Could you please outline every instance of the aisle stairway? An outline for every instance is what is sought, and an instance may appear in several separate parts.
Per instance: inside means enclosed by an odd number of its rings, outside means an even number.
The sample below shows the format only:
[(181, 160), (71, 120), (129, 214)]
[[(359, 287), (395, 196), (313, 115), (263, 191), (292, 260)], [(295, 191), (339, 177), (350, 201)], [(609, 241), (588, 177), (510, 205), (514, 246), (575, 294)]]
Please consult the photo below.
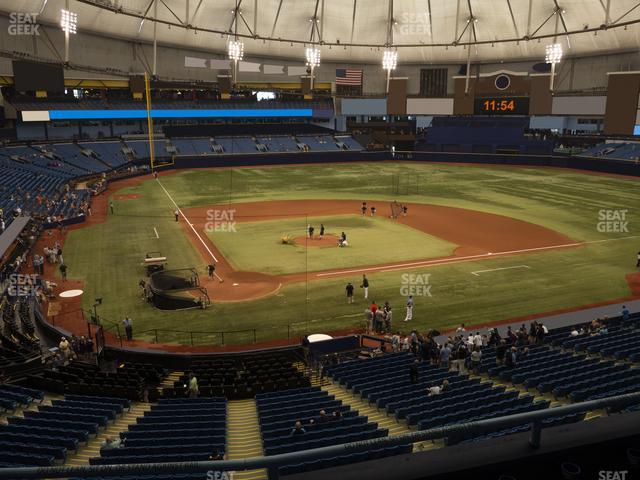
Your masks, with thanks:
[(157, 388), (159, 394), (162, 392), (163, 388), (174, 388), (174, 383), (180, 379), (180, 377), (184, 375), (184, 372), (180, 371), (173, 371), (168, 374)]
[(108, 424), (107, 428), (101, 431), (94, 437), (90, 438), (86, 445), (81, 446), (77, 453), (69, 455), (65, 464), (74, 466), (89, 465), (89, 458), (100, 457), (100, 448), (103, 441), (108, 437), (115, 439), (119, 437), (120, 432), (126, 431), (129, 425), (136, 422), (136, 418), (144, 415), (144, 412), (150, 410), (152, 405), (147, 403), (132, 403), (130, 411), (125, 410), (122, 415), (113, 423)]
[[(408, 426), (405, 422), (399, 422), (393, 417), (389, 416), (383, 411), (365, 401), (360, 397), (355, 395), (336, 383), (328, 383), (325, 381), (321, 388), (345, 404), (350, 405), (352, 409), (358, 410), (359, 414), (367, 416), (370, 422), (376, 422), (380, 428), (387, 428), (389, 432), (389, 436), (393, 436), (411, 432)], [(419, 442), (414, 444), (414, 452), (433, 449), (443, 446), (441, 439), (436, 441)]]
[[(256, 404), (254, 399), (245, 400), (229, 401), (227, 411), (227, 460), (234, 460), (252, 457), (263, 456), (263, 450), (257, 411)], [(234, 480), (262, 480), (267, 478), (266, 470), (262, 469), (261, 470), (239, 471), (234, 473)]]

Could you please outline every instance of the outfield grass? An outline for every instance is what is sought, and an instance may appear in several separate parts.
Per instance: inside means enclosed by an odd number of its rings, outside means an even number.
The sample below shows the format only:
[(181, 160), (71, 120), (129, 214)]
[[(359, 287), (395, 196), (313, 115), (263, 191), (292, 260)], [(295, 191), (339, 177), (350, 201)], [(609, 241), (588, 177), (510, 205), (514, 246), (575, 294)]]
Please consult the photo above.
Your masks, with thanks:
[[(381, 217), (364, 217), (360, 215), (337, 215), (337, 216), (288, 219), (238, 223), (234, 232), (206, 232), (209, 237), (232, 264), (236, 270), (261, 272), (273, 274), (284, 274), (319, 271), (334, 268), (344, 268), (389, 263), (451, 255), (456, 245), (412, 228)], [(316, 236), (321, 222), (325, 225), (327, 234), (340, 235), (342, 231), (348, 232), (349, 248), (316, 248), (312, 246), (282, 244), (280, 240), (285, 233), (296, 237), (305, 237), (307, 222), (316, 226)]]
[[(188, 171), (161, 178), (164, 185), (181, 207), (194, 207), (231, 202), (322, 198), (416, 202), (453, 206), (509, 216), (551, 228), (578, 241), (605, 241), (576, 248), (414, 269), (411, 273), (430, 274), (431, 296), (416, 298), (413, 327), (446, 329), (462, 322), (469, 324), (482, 323), (604, 301), (630, 295), (624, 276), (633, 271), (640, 238), (624, 238), (640, 234), (640, 192), (638, 181), (555, 169), (385, 163)], [(152, 328), (205, 331), (257, 329), (258, 341), (286, 336), (288, 325), (292, 335), (306, 331), (319, 332), (361, 324), (365, 303), (361, 298), (355, 305), (346, 305), (344, 287), (347, 277), (286, 285), (277, 295), (251, 302), (215, 304), (211, 309), (176, 313), (155, 311), (139, 299), (137, 281), (145, 274), (140, 264), (147, 251), (159, 250), (169, 258), (170, 268), (199, 266), (204, 275), (204, 263), (172, 216), (172, 203), (153, 180), (118, 192), (139, 194), (136, 200), (114, 200), (116, 213), (103, 224), (72, 231), (65, 246), (65, 260), (69, 266), (69, 277), (85, 280), (84, 306), (88, 308), (96, 296), (105, 299), (100, 311), (105, 318), (118, 322), (126, 313), (134, 319), (136, 334)], [(396, 325), (405, 326), (399, 322), (404, 303), (402, 271), (370, 274), (372, 297), (381, 302), (388, 300), (396, 309)], [(628, 232), (608, 233), (597, 229), (600, 209), (627, 210)], [(401, 182), (411, 194), (399, 197), (392, 192), (391, 176), (401, 174)], [(160, 333), (160, 341), (188, 342), (188, 334)], [(474, 276), (471, 271), (500, 268), (526, 264), (530, 269), (497, 270)], [(249, 341), (253, 334), (227, 335), (227, 343)], [(198, 343), (220, 341), (216, 335), (195, 335)], [(155, 333), (149, 332), (140, 336), (151, 339)], [(155, 238), (154, 226), (161, 237)]]

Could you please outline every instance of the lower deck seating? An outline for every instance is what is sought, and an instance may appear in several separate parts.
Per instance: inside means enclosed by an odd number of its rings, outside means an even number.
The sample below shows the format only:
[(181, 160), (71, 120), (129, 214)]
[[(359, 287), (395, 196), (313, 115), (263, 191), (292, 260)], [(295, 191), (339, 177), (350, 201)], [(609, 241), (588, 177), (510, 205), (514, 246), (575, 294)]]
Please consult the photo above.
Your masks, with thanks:
[[(49, 466), (65, 461), (68, 450), (77, 451), (79, 445), (88, 441), (89, 435), (97, 433), (101, 428), (114, 421), (129, 404), (127, 400), (98, 397), (77, 397), (69, 396), (62, 400), (53, 400), (51, 405), (39, 405), (37, 410), (24, 410), (23, 417), (9, 416), (6, 425), (0, 425), (0, 462), (5, 466)], [(9, 391), (18, 395), (24, 395), (25, 400), (43, 399), (42, 392), (24, 388), (1, 385), (2, 392)]]
[(80, 362), (74, 362), (55, 371), (46, 371), (42, 373), (28, 376), (28, 382), (32, 386), (60, 393), (83, 395), (89, 395), (97, 393), (101, 395), (127, 398), (131, 400), (138, 400), (142, 398), (145, 390), (152, 392), (167, 374), (166, 370), (161, 367), (155, 367), (144, 364), (125, 363), (113, 372), (102, 372), (96, 365)]
[[(293, 365), (297, 358), (294, 353), (271, 352), (257, 355), (249, 355), (231, 358), (192, 362), (188, 370), (195, 375), (198, 382), (201, 397), (215, 396), (223, 396), (229, 399), (241, 399), (252, 398), (257, 394), (310, 386), (310, 380)], [(186, 385), (188, 381), (188, 373), (175, 380), (173, 387), (164, 389), (162, 394), (166, 397), (174, 397), (183, 398), (186, 394)]]
[(120, 434), (122, 445), (118, 448), (102, 448), (100, 457), (90, 459), (91, 464), (97, 465), (178, 461), (195, 461), (208, 460), (216, 452), (222, 455), (226, 450), (226, 399), (217, 397), (211, 398), (177, 399), (162, 399), (141, 417), (137, 417), (136, 424), (130, 425), (128, 430)]
[[(265, 455), (273, 455), (388, 436), (388, 430), (379, 428), (377, 424), (368, 422), (366, 417), (360, 416), (348, 406), (317, 387), (310, 387), (256, 395), (256, 400)], [(372, 457), (362, 454), (354, 454), (330, 460), (326, 459), (282, 467), (279, 472), (286, 474), (308, 471), (339, 464), (335, 462), (351, 463), (364, 460)], [(401, 448), (376, 450), (376, 455), (389, 455), (411, 451), (411, 445), (406, 445)], [(296, 421), (301, 423), (303, 430), (295, 430)]]
[[(333, 366), (327, 368), (327, 374), (350, 390), (387, 411), (394, 414), (398, 420), (405, 420), (409, 426), (417, 426), (420, 430), (491, 418), (512, 414), (548, 408), (550, 402), (546, 400), (534, 401), (533, 395), (523, 394), (513, 389), (507, 390), (506, 386), (495, 386), (490, 382), (482, 382), (477, 378), (470, 379), (465, 375), (422, 362), (414, 363), (415, 359), (410, 353), (398, 353), (371, 359), (357, 360)], [(445, 380), (447, 384), (445, 389), (436, 394), (430, 394), (430, 388), (445, 385)], [(410, 373), (412, 364), (416, 367), (418, 378), (412, 381)], [(454, 440), (458, 442), (468, 438), (462, 436)]]

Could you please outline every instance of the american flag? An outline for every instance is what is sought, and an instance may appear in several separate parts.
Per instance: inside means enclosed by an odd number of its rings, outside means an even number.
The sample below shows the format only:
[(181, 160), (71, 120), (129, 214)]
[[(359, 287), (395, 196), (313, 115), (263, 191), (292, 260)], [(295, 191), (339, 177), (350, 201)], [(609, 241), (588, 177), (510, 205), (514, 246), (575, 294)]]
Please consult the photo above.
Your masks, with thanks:
[(363, 70), (354, 69), (336, 69), (336, 85), (349, 85), (358, 86), (362, 85)]

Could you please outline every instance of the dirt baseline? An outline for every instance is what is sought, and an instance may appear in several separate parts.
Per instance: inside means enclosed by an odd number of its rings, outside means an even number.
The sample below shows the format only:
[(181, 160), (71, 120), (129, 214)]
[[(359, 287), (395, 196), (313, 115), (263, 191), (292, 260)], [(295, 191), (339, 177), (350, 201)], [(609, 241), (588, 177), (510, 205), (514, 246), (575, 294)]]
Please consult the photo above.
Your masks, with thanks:
[[(215, 209), (220, 210), (235, 209), (234, 219), (238, 222), (254, 222), (301, 216), (331, 216), (361, 213), (361, 202), (352, 200), (297, 200), (254, 202), (210, 206), (184, 209), (183, 213), (188, 221), (181, 222), (185, 232), (202, 255), (204, 262), (210, 262), (212, 253), (218, 259), (217, 272), (224, 282), (202, 279), (214, 301), (239, 301), (254, 300), (275, 293), (286, 283), (354, 275), (392, 269), (403, 269), (504, 255), (511, 255), (544, 249), (578, 246), (571, 238), (541, 226), (505, 216), (458, 208), (423, 204), (406, 204), (409, 213), (395, 220), (389, 219), (458, 245), (451, 256), (429, 258), (398, 264), (386, 264), (357, 267), (342, 270), (330, 269), (324, 271), (275, 276), (262, 273), (236, 271), (208, 237), (204, 233), (208, 210)], [(391, 212), (389, 202), (367, 202), (378, 207), (378, 215), (389, 218)], [(304, 236), (295, 241), (304, 243)]]

